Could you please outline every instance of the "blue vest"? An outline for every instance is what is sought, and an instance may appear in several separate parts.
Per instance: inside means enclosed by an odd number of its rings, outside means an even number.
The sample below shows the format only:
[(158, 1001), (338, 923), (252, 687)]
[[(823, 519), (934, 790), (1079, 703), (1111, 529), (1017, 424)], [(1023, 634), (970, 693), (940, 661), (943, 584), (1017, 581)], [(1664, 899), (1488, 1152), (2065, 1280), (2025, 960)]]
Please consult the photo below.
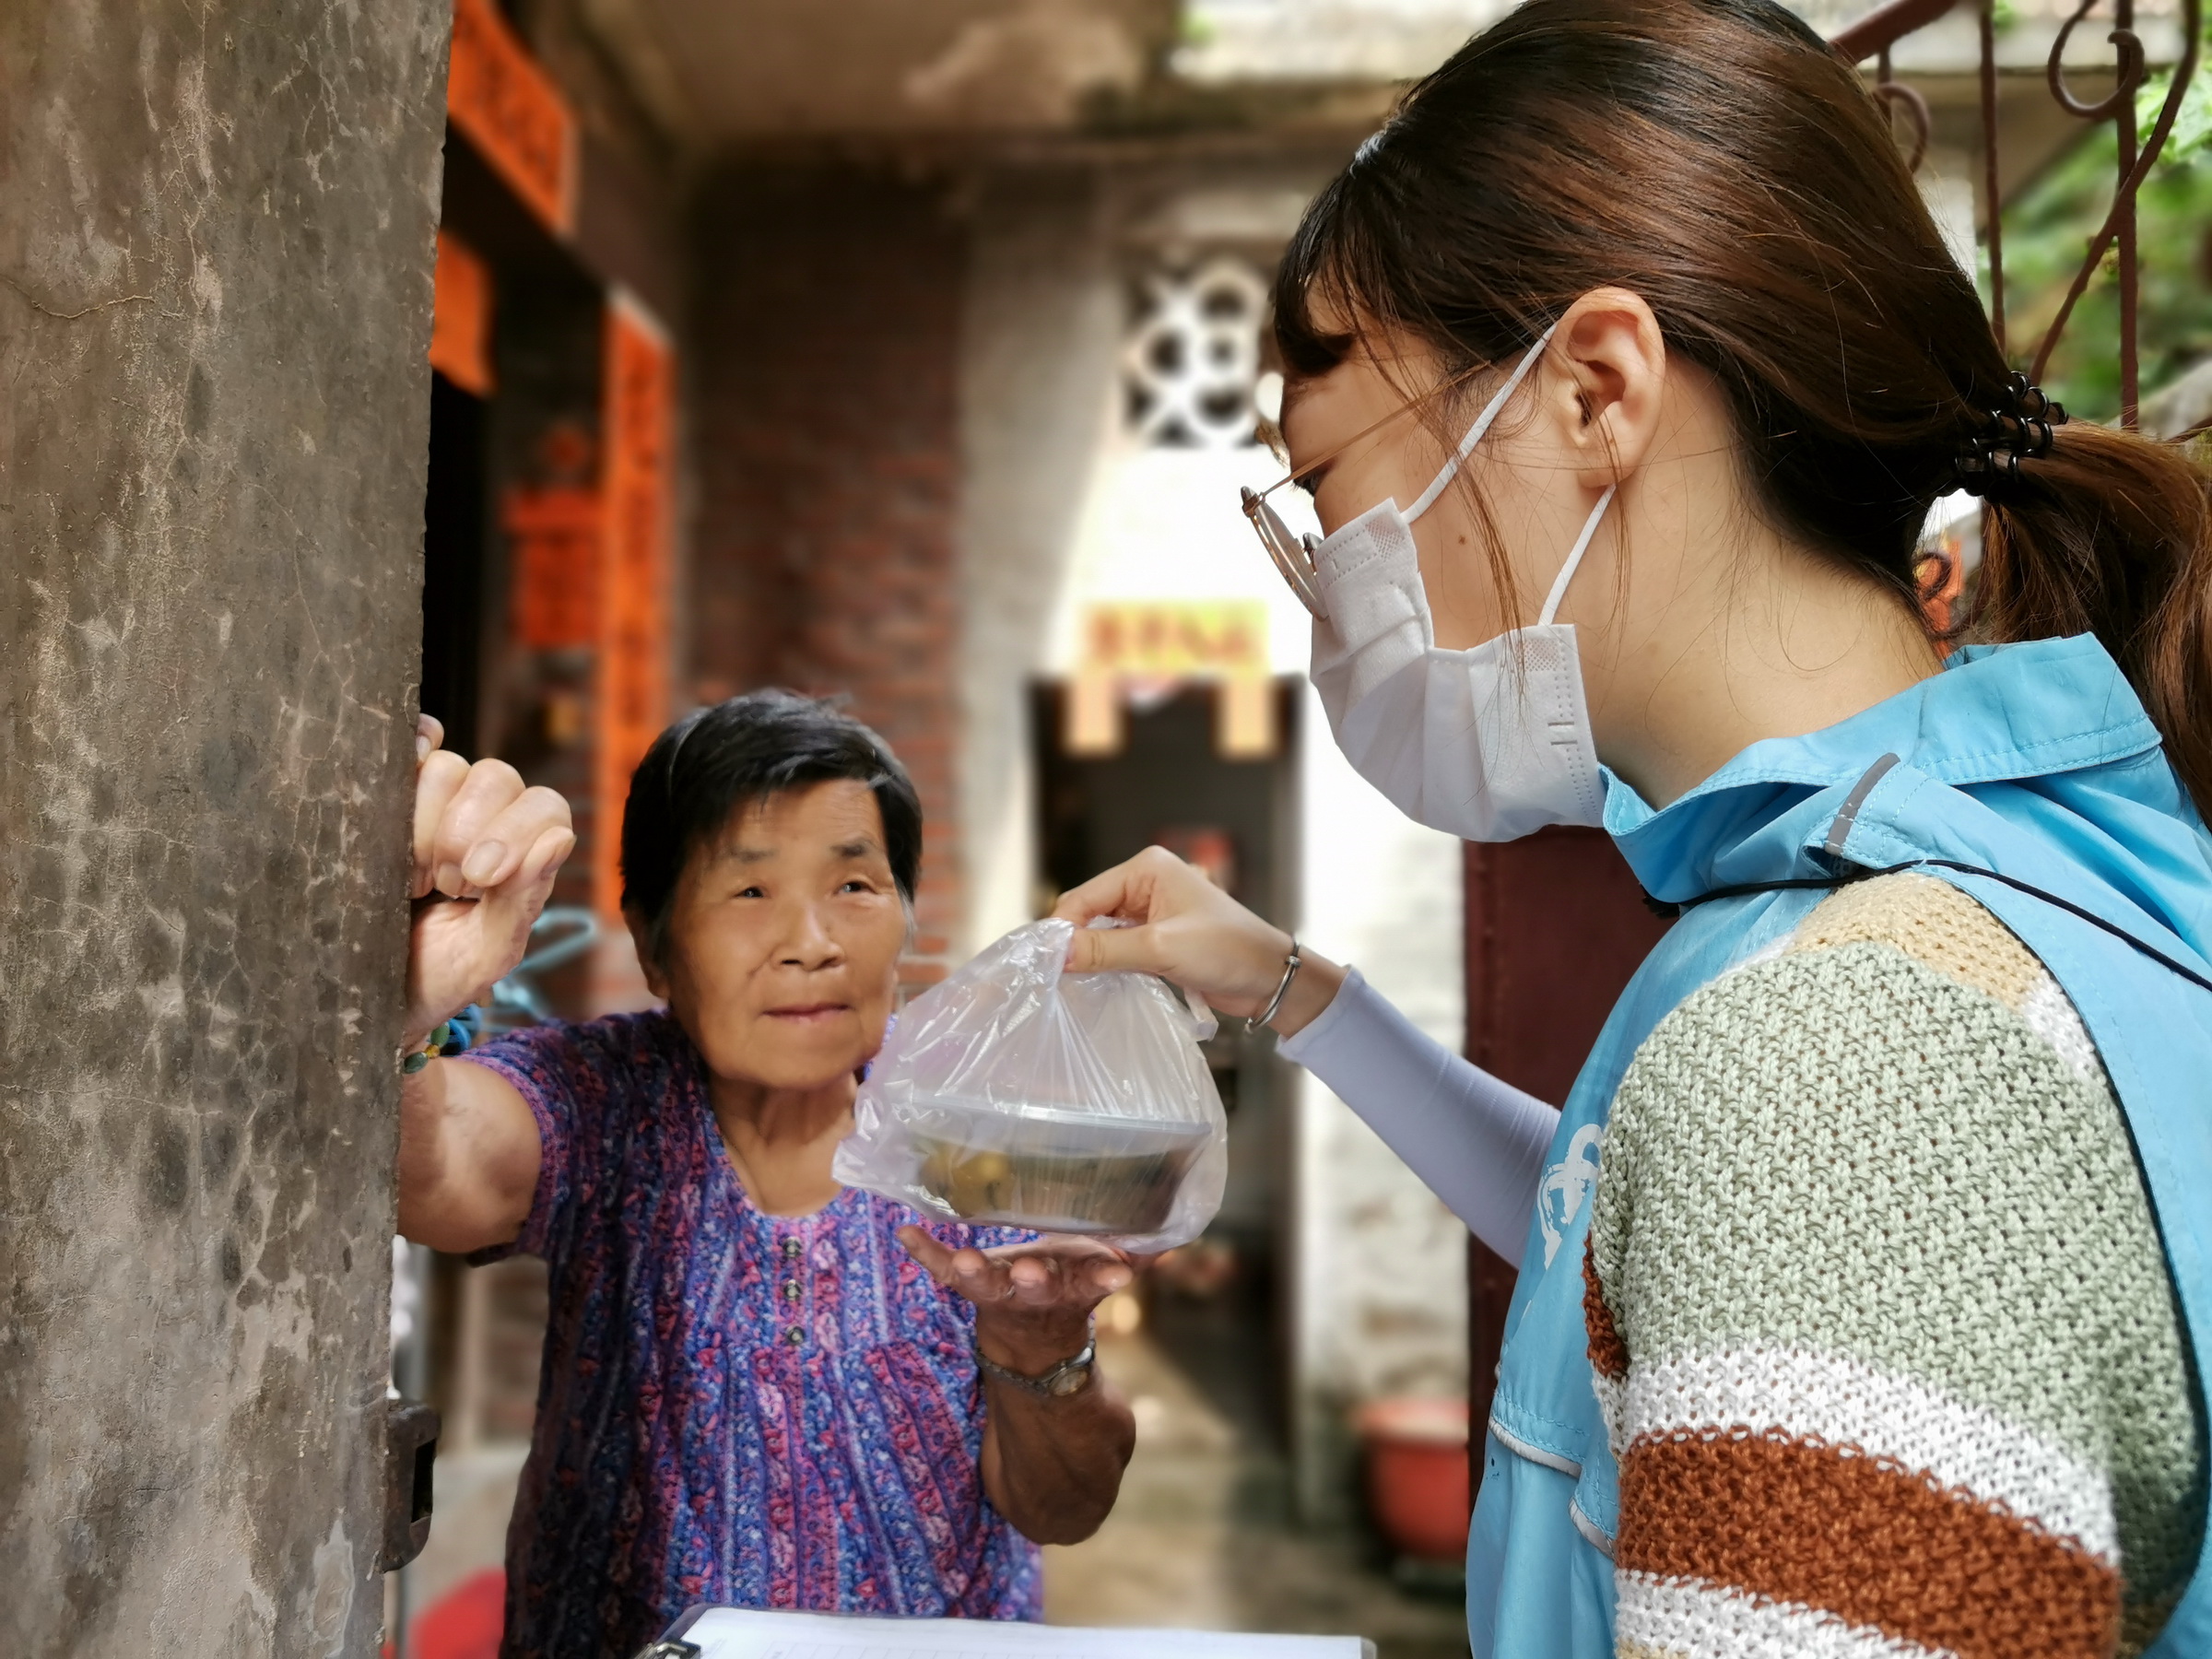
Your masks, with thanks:
[[(1684, 797), (1657, 812), (1608, 773), (1606, 826), (1648, 892), (1677, 903), (1725, 888), (1939, 859), (1996, 871), (2083, 908), (2199, 974), (2212, 976), (2212, 845), (2133, 689), (2092, 637), (1963, 650), (1925, 682), (1826, 731), (1755, 744)], [(1618, 1473), (1593, 1392), (1583, 1319), (1582, 1265), (1602, 1126), (1632, 1054), (1667, 1012), (1733, 963), (1792, 930), (1826, 893), (1797, 889), (1726, 898), (1691, 908), (1657, 946), (1618, 1002), (1564, 1105), (1510, 1311), (1468, 1558), (1468, 1617), (1474, 1659), (1609, 1659), (1614, 1652), (1611, 1541), (1618, 1527)], [(2068, 911), (1991, 879), (1930, 867), (1984, 904), (2038, 955), (2072, 1000), (2099, 1049), (2133, 1134), (2187, 1329), (2201, 1365), (2212, 1352), (2212, 994)], [(2149, 1659), (2197, 1659), (2212, 1651), (2212, 1576), (2203, 1562)]]

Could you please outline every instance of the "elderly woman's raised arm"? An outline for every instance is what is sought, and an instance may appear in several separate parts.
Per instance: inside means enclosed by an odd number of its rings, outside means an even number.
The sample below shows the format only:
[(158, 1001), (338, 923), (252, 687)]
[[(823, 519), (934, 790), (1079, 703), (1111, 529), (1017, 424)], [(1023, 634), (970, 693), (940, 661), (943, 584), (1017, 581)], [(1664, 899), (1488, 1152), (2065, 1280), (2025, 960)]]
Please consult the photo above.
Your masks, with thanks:
[[(412, 918), (404, 1052), (417, 1055), (438, 1026), (468, 1004), (488, 997), (490, 985), (519, 963), (561, 863), (575, 844), (568, 804), (551, 789), (527, 788), (512, 767), (497, 760), (468, 761), (439, 747), (442, 734), (434, 718), (421, 722), (413, 834)], [(399, 1171), (399, 1230), (412, 1241), (450, 1252), (465, 1253), (513, 1241), (527, 1216), (539, 1174), (542, 1140), (521, 1092), (493, 1071), (431, 1058), (402, 1073)]]

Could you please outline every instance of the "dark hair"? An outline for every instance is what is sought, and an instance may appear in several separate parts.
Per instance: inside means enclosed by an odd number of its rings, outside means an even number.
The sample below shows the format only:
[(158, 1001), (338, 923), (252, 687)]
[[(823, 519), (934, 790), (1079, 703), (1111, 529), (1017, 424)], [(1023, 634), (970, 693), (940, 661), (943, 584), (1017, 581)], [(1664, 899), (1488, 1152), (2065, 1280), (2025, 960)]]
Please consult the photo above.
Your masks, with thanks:
[[(1409, 90), (1389, 122), (1311, 206), (1280, 266), (1275, 295), (1277, 343), (1293, 374), (1325, 373), (1357, 343), (1344, 326), (1401, 330), (1437, 350), (1457, 375), (1524, 352), (1582, 293), (1610, 283), (1641, 294), (1671, 349), (1710, 371), (1731, 402), (1753, 497), (1775, 526), (1915, 602), (1915, 545), (1932, 500), (1953, 487), (1952, 459), (2006, 397), (2010, 367), (1994, 342), (1974, 287), (1944, 243), (1891, 137), (1886, 114), (1857, 76), (1804, 22), (1770, 0), (1528, 0)], [(2212, 523), (2206, 477), (2178, 448), (2077, 421), (1989, 502), (1972, 630), (2001, 641), (2092, 631), (2134, 683), (2201, 812), (2212, 811)]]
[(680, 876), (692, 853), (721, 836), (742, 807), (782, 792), (833, 780), (859, 781), (874, 793), (882, 819), (888, 857), (900, 893), (911, 905), (917, 887), (923, 840), (921, 805), (910, 777), (880, 735), (828, 702), (773, 688), (745, 693), (686, 716), (661, 732), (632, 775), (621, 830), (622, 908), (645, 919), (653, 956), (659, 958)]

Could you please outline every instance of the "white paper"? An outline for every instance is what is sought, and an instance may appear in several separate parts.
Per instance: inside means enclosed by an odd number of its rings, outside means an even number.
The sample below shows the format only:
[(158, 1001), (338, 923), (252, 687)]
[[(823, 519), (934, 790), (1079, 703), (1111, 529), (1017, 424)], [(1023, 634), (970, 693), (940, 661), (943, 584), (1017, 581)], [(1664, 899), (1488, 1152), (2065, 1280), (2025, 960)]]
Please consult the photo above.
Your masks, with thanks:
[(870, 1618), (714, 1607), (701, 1612), (680, 1633), (682, 1640), (700, 1645), (702, 1659), (1372, 1659), (1373, 1646), (1359, 1637), (1249, 1634), (1174, 1630), (1088, 1629), (994, 1620)]

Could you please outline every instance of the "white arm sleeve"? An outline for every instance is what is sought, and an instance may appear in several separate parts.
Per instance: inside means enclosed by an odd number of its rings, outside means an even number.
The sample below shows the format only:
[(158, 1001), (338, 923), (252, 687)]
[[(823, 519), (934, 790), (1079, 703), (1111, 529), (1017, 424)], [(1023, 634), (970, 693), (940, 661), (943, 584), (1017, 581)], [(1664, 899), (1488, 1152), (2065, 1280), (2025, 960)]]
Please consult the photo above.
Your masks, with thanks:
[(1559, 1111), (1479, 1069), (1417, 1028), (1353, 969), (1326, 1010), (1278, 1047), (1284, 1055), (1307, 1068), (1358, 1113), (1486, 1245), (1516, 1266), (1520, 1261), (1545, 1159), (1558, 1124)]

